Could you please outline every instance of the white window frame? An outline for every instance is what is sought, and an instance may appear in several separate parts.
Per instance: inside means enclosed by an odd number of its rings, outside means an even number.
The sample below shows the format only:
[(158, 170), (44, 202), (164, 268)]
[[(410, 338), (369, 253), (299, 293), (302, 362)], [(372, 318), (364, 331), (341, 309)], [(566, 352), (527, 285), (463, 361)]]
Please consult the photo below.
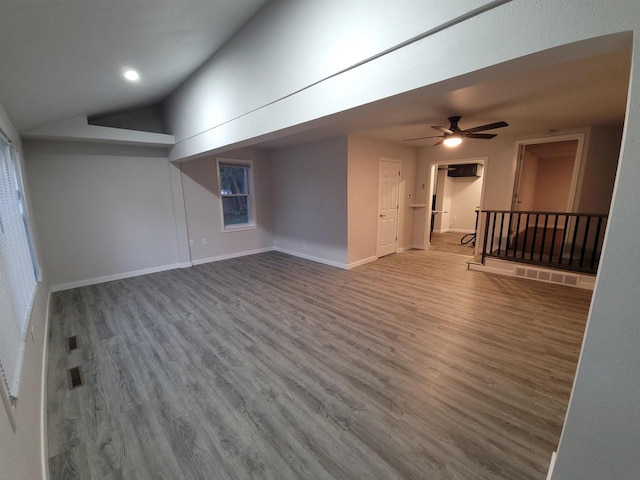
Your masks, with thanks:
[[(216, 158), (217, 181), (220, 209), (221, 226), (223, 232), (229, 232), (256, 229), (255, 199), (254, 180), (254, 168), (252, 160), (248, 160), (224, 158)], [(247, 194), (223, 195), (221, 181), (221, 165), (235, 165), (244, 167), (248, 167), (247, 184)], [(223, 199), (226, 197), (233, 197), (236, 196), (247, 196), (248, 219), (248, 223), (230, 225), (226, 226), (224, 219), (224, 210)]]
[[(1, 351), (0, 366), (2, 370), (0, 378), (0, 393), (12, 427), (15, 431), (16, 427), (12, 411), (18, 396), (27, 333), (38, 283), (40, 279), (40, 271), (35, 253), (22, 174), (22, 167), (19, 154), (12, 142), (0, 130), (0, 147), (8, 154), (6, 168), (0, 172), (3, 176), (0, 181), (4, 182), (8, 180), (10, 186), (8, 191), (12, 191), (15, 196), (13, 200), (9, 197), (9, 206), (14, 200), (17, 205), (14, 211), (11, 206), (4, 212), (11, 220), (8, 224), (4, 224), (0, 234), (10, 236), (2, 239), (3, 245), (0, 251), (3, 256), (0, 260), (4, 266), (1, 280), (5, 287), (1, 293), (2, 310), (0, 316), (0, 332), (3, 336), (4, 344)], [(3, 177), (8, 173), (8, 178)]]

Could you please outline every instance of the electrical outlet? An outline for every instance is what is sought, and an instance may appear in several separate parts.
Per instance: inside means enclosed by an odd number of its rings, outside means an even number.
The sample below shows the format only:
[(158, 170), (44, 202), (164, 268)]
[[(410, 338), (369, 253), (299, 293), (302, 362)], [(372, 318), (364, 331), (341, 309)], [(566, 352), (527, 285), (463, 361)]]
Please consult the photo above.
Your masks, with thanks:
[(189, 241), (189, 245), (190, 247), (194, 247), (195, 245), (195, 240), (191, 239)]
[(207, 238), (202, 238), (201, 243), (202, 246), (204, 246), (208, 245), (208, 241)]

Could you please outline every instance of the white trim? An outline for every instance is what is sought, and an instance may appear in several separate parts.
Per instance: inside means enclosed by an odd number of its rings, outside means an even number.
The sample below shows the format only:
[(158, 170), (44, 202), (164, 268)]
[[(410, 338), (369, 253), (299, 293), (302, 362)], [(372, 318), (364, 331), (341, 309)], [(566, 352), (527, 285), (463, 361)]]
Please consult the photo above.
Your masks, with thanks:
[(126, 272), (83, 280), (61, 284), (51, 286), (52, 292), (56, 292), (91, 285), (117, 280), (160, 272), (180, 268), (184, 268), (182, 263), (171, 264), (133, 271)]
[(274, 250), (272, 247), (265, 247), (267, 248), (256, 249), (226, 254), (200, 259), (196, 259), (192, 260), (193, 266), (219, 261), (256, 254), (268, 252)]
[(349, 270), (356, 267), (369, 263), (370, 263), (377, 260), (379, 258), (376, 256), (372, 256), (367, 258), (350, 263), (347, 265), (347, 269)]
[(550, 464), (546, 480), (551, 480), (553, 475), (553, 471), (555, 466), (557, 455), (557, 451), (553, 451), (551, 457)]
[(327, 265), (342, 269), (349, 269), (349, 265), (345, 263), (342, 263), (310, 255), (298, 252), (288, 250), (278, 247), (274, 247), (273, 250), (282, 253), (290, 255), (308, 260)]
[(193, 264), (190, 260), (189, 262), (183, 262), (179, 264), (178, 263), (178, 268), (188, 268), (194, 265)]
[(240, 231), (253, 230), (257, 229), (257, 225), (255, 224), (235, 224), (238, 226), (230, 226), (222, 229), (221, 231), (222, 233), (226, 233)]
[(405, 251), (410, 249), (412, 247), (399, 247), (396, 249), (396, 253), (401, 253)]
[(569, 198), (567, 208), (567, 212), (575, 212), (578, 199), (581, 188), (583, 165), (587, 150), (585, 147), (586, 133), (582, 132), (578, 133), (556, 135), (518, 140), (516, 141), (515, 160), (513, 171), (513, 181), (511, 197), (511, 210), (517, 210), (515, 196), (518, 186), (516, 182), (520, 183), (519, 174), (521, 167), (521, 152), (525, 146), (539, 144), (560, 142), (564, 141), (577, 140), (577, 144), (569, 192)]
[[(257, 225), (257, 220), (255, 204), (255, 198), (254, 167), (253, 160), (249, 159), (234, 159), (222, 157), (216, 157), (216, 170), (218, 190), (215, 195), (219, 197), (221, 225), (222, 232), (255, 229)], [(239, 194), (234, 196), (247, 196), (248, 218), (248, 223), (226, 226), (224, 222), (224, 211), (223, 200), (225, 196), (222, 195), (220, 168), (221, 164), (227, 164), (248, 167), (247, 190), (247, 194)]]
[(424, 244), (413, 244), (411, 247), (411, 249), (424, 250), (428, 249), (427, 248)]
[[(479, 208), (479, 213), (483, 211), (484, 207), (487, 174), (489, 166), (489, 156), (480, 156), (478, 157), (472, 157), (449, 160), (434, 160), (429, 162), (429, 176), (427, 180), (429, 184), (425, 224), (426, 239), (430, 239), (430, 235), (432, 212), (432, 201), (434, 190), (434, 183), (437, 183), (438, 167), (441, 166), (464, 164), (471, 164), (475, 163), (483, 166), (482, 176), (478, 177), (482, 181)], [(478, 218), (477, 237), (474, 252), (475, 255), (481, 251), (480, 246), (481, 233), (483, 230), (483, 225)], [(450, 232), (461, 233), (474, 233), (476, 230), (450, 229), (433, 233), (446, 233)], [(428, 240), (426, 245), (430, 245), (430, 240)]]
[(47, 371), (48, 341), (50, 322), (50, 303), (53, 289), (49, 288), (46, 307), (45, 322), (43, 337), (43, 347), (41, 391), (41, 424), (40, 428), (41, 432), (41, 460), (42, 476), (43, 480), (48, 480), (49, 476), (48, 448), (47, 417)]

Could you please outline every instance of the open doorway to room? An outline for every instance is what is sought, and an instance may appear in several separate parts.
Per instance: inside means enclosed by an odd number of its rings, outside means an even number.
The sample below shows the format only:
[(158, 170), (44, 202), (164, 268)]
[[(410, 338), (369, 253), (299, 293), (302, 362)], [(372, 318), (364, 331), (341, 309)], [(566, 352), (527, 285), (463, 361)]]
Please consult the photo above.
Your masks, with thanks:
[(562, 136), (555, 138), (536, 139), (518, 142), (517, 147), (517, 162), (512, 201), (512, 210), (519, 212), (536, 212), (537, 223), (532, 226), (530, 221), (516, 223), (517, 217), (513, 217), (509, 244), (520, 245), (522, 250), (534, 254), (539, 254), (544, 251), (559, 251), (568, 230), (572, 228), (572, 218), (565, 216), (554, 216), (557, 220), (550, 225), (545, 214), (570, 213), (575, 212), (576, 193), (583, 155), (584, 134)]
[(484, 188), (484, 176), (485, 158), (474, 158), (437, 163), (432, 166), (430, 192), (431, 202), (429, 206), (430, 224), (430, 233), (429, 250), (471, 256), (475, 255), (478, 213), (481, 208)]

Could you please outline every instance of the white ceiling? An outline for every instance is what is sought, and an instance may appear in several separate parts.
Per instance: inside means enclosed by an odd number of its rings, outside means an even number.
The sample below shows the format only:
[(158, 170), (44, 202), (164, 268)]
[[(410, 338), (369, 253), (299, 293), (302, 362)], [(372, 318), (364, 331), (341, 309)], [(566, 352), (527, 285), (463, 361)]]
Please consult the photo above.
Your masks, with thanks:
[[(266, 148), (279, 148), (330, 136), (349, 133), (412, 146), (430, 146), (437, 142), (439, 138), (408, 142), (403, 139), (440, 134), (431, 125), (448, 126), (447, 117), (461, 114), (460, 128), (464, 129), (498, 121), (506, 121), (511, 126), (488, 132), (514, 137), (535, 133), (565, 130), (595, 125), (622, 125), (624, 121), (631, 62), (631, 49), (628, 43), (622, 42), (606, 53), (544, 67), (531, 67), (526, 64), (537, 65), (547, 53), (536, 54), (536, 58), (522, 58), (512, 65), (504, 64), (440, 85), (430, 86), (313, 122), (290, 136), (267, 141), (261, 145)], [(465, 140), (477, 143), (484, 140)]]
[[(51, 122), (79, 115), (91, 115), (151, 104), (162, 99), (197, 69), (259, 10), (268, 0), (0, 0), (0, 102), (17, 128), (22, 131)], [(140, 83), (134, 84), (125, 82), (120, 74), (125, 66), (135, 67), (141, 75)]]
[[(87, 0), (0, 0), (0, 102), (20, 131), (78, 115), (93, 115), (149, 105), (160, 101), (198, 68), (263, 6), (268, 0), (130, 0), (123, 1)], [(293, 128), (290, 132), (275, 132), (263, 146), (274, 148), (334, 135), (351, 133), (401, 143), (403, 139), (437, 134), (429, 125), (447, 125), (447, 116), (462, 115), (461, 129), (502, 120), (509, 122), (509, 127), (491, 132), (510, 136), (604, 124), (623, 124), (630, 67), (630, 43), (614, 40), (604, 54), (562, 63), (544, 60), (545, 53), (501, 65), (438, 85), (430, 86)], [(140, 83), (132, 84), (122, 80), (121, 73), (124, 66), (136, 67), (142, 76)], [(437, 139), (403, 143), (414, 146), (432, 145)]]

